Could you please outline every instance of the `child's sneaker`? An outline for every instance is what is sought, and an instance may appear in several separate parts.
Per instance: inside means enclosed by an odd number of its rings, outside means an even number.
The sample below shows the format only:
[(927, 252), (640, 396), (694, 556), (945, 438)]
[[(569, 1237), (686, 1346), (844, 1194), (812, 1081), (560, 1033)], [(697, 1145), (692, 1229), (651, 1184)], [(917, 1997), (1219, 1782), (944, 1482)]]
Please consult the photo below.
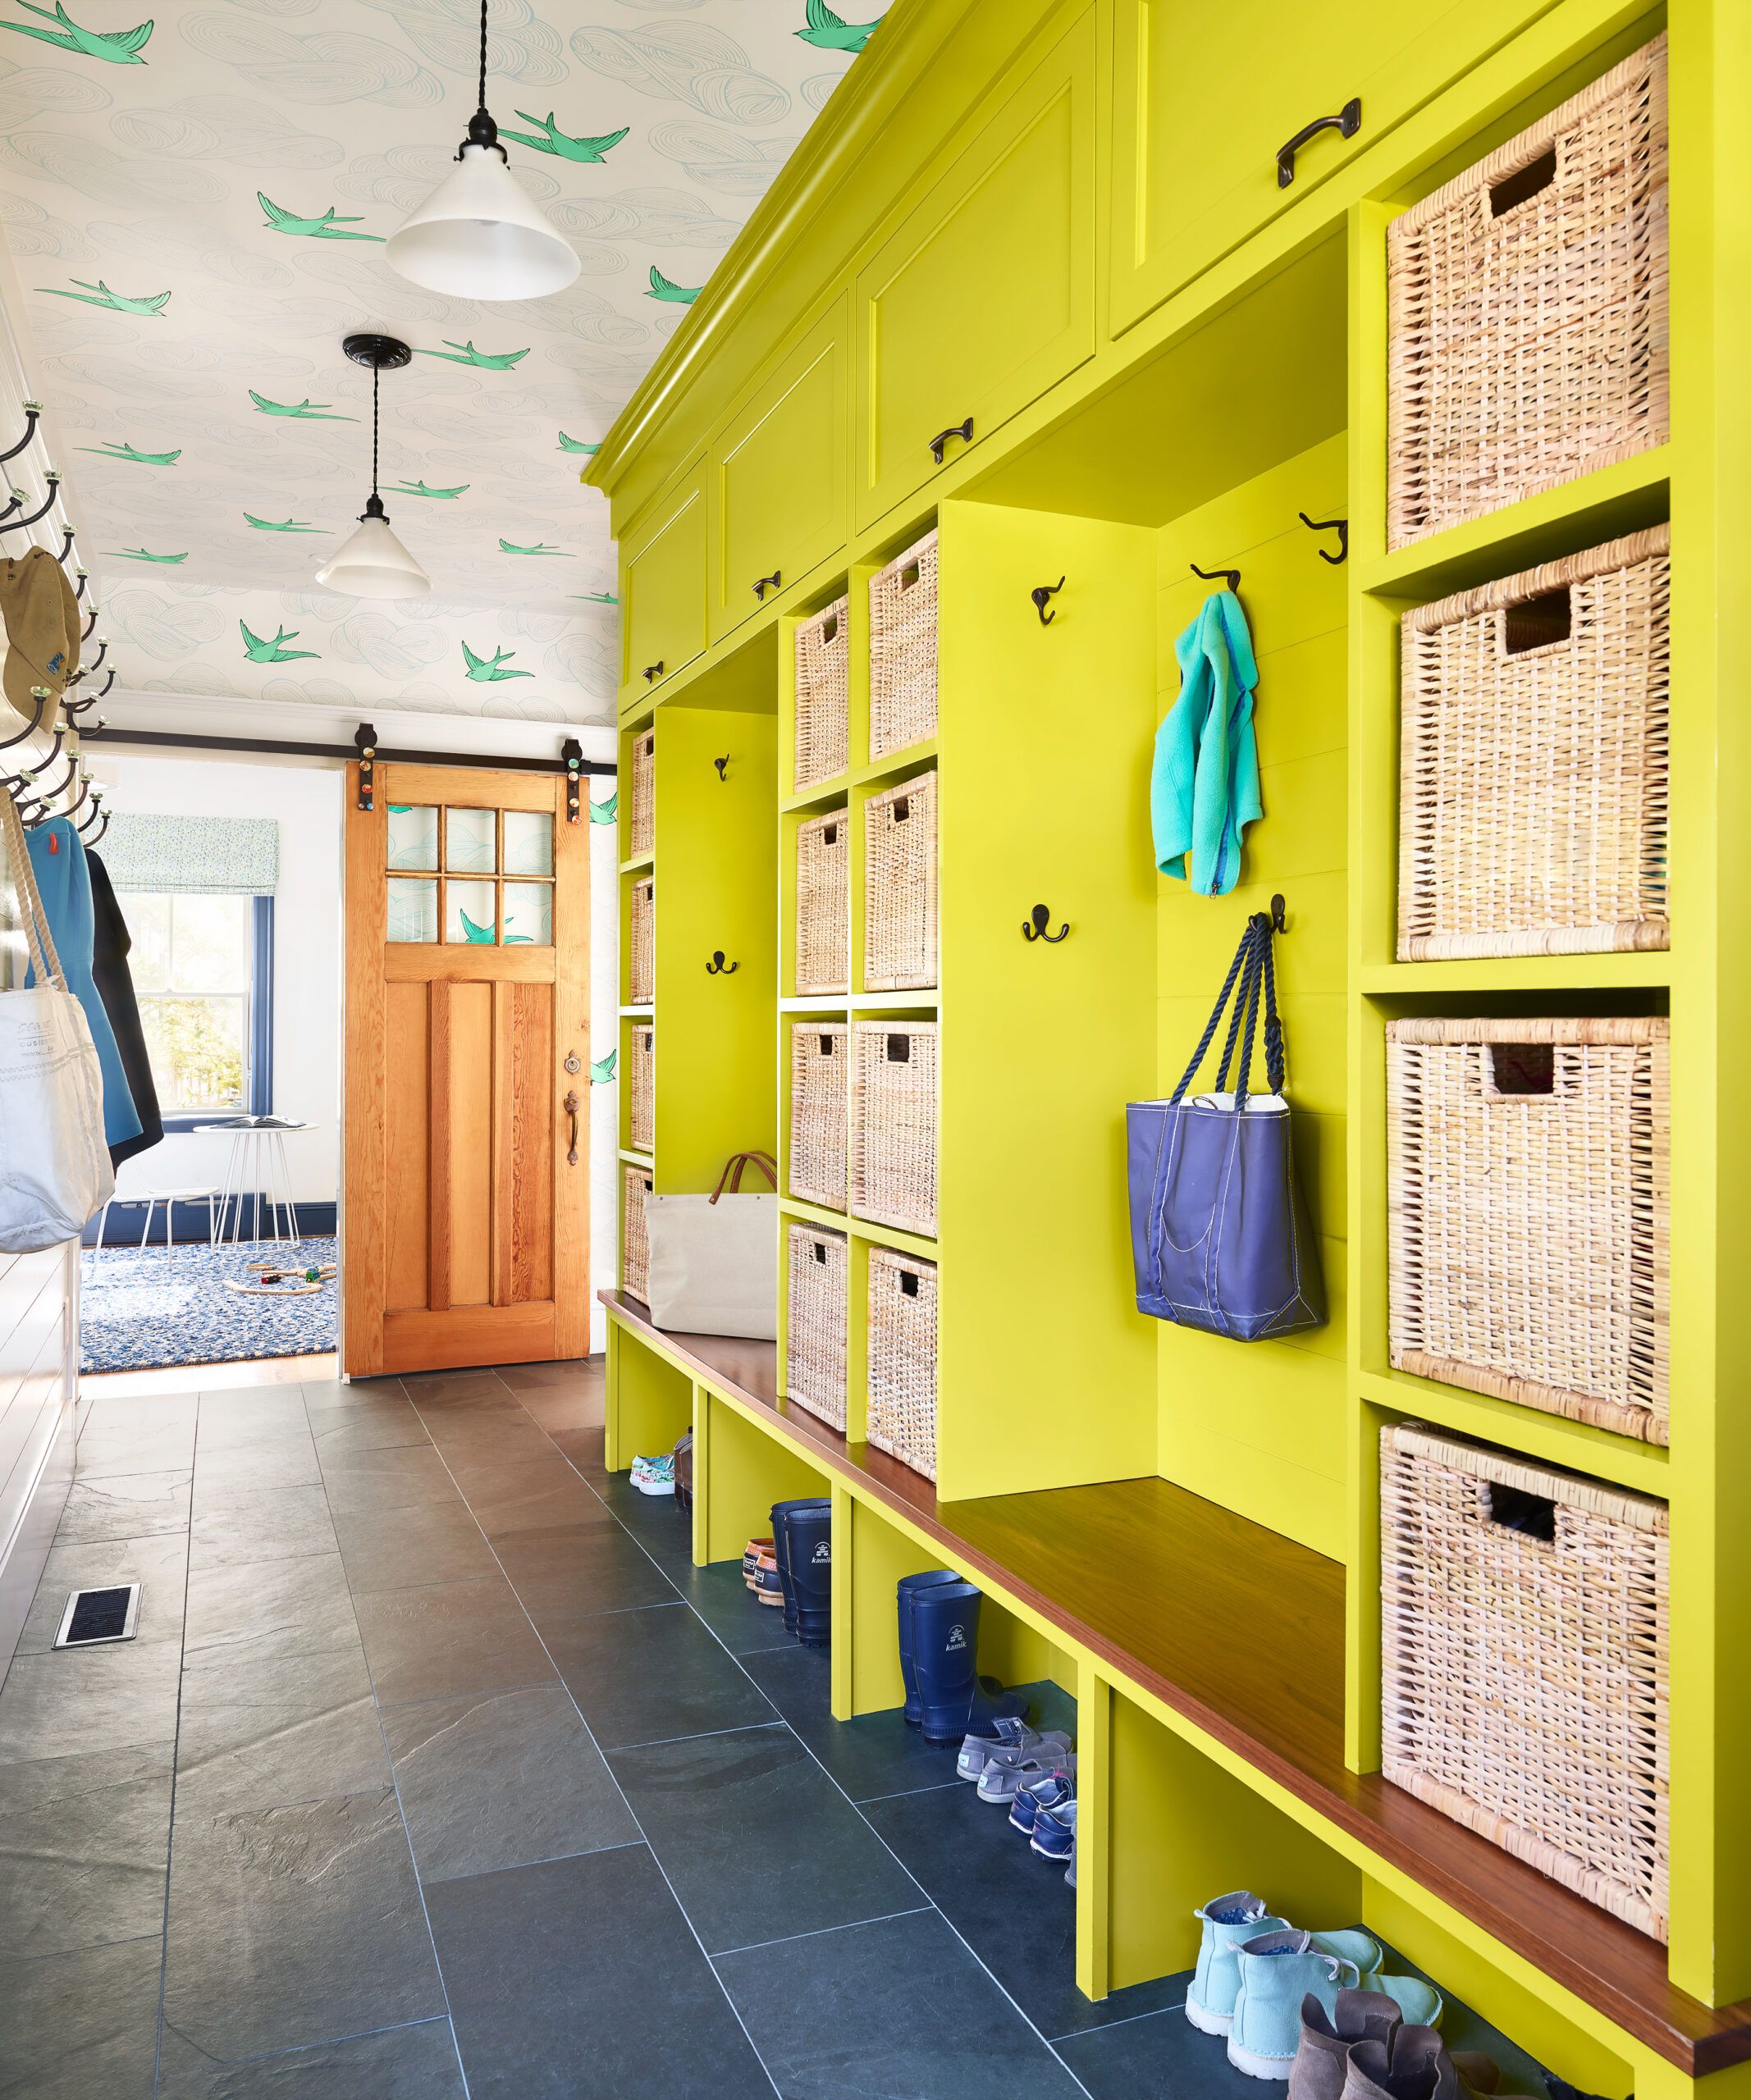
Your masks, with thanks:
[(630, 1472), (631, 1485), (640, 1492), (651, 1496), (674, 1495), (674, 1454), (666, 1453), (653, 1457), (635, 1456)]
[(1312, 1933), (1278, 1927), (1246, 1940), (1237, 1948), (1240, 1986), (1228, 2038), (1228, 2058), (1237, 2070), (1257, 2079), (1288, 2080), (1304, 2031), (1304, 2000), (1311, 1994), (1329, 2018), (1336, 2012), (1340, 1992), (1348, 1989), (1384, 1993), (1395, 2000), (1404, 2021), (1433, 2028), (1443, 2009), (1438, 1992), (1419, 1979), (1382, 1974), (1383, 1951), (1372, 1936), (1358, 1929)]
[(1040, 1809), (1036, 1815), (1031, 1839), (1031, 1850), (1044, 1858), (1067, 1866), (1073, 1858), (1077, 1804), (1073, 1796), (1053, 1810)]
[(1050, 1770), (1064, 1769), (1072, 1752), (1072, 1738), (1062, 1731), (1045, 1731), (1026, 1746), (1001, 1746), (990, 1753), (976, 1783), (981, 1800), (1006, 1805), (1013, 1800), (1024, 1774), (1029, 1781)]
[(1263, 1900), (1250, 1892), (1238, 1891), (1220, 1896), (1193, 1912), (1204, 1927), (1193, 1979), (1183, 2008), (1190, 2023), (1204, 2033), (1224, 2037), (1229, 2033), (1240, 1988), (1239, 1947), (1243, 1941), (1285, 1926), (1285, 1921), (1271, 1915)]
[(1023, 1719), (1011, 1714), (994, 1718), (987, 1728), (969, 1731), (963, 1737), (957, 1758), (957, 1777), (975, 1783), (981, 1778), (990, 1758), (999, 1751), (1015, 1749), (1025, 1757), (1042, 1738)]
[[(1012, 1827), (1031, 1837), (1038, 1812), (1055, 1809), (1073, 1797), (1075, 1790), (1071, 1772), (1060, 1768), (1019, 1787), (1011, 1804), (1008, 1820)], [(1073, 1771), (1075, 1760), (1067, 1760)]]

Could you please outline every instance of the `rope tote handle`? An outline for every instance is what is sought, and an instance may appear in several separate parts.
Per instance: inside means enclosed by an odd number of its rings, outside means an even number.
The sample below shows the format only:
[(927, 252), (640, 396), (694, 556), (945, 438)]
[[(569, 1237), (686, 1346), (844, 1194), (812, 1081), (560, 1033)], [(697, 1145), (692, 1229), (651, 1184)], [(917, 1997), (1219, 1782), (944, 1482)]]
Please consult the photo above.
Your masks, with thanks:
[(1247, 987), (1251, 976), (1255, 941), (1252, 921), (1248, 921), (1214, 1008), (1194, 1052), (1169, 1101), (1169, 1106), (1178, 1106), (1207, 1053), (1238, 979), (1241, 986), (1218, 1075), (1219, 1083), (1225, 1085), (1246, 998)]
[(3, 829), (14, 904), (24, 929), (37, 984), (52, 985), (64, 993), (68, 989), (34, 876), (21, 819), (10, 796), (0, 792), (4, 812), (0, 812), (0, 829)]

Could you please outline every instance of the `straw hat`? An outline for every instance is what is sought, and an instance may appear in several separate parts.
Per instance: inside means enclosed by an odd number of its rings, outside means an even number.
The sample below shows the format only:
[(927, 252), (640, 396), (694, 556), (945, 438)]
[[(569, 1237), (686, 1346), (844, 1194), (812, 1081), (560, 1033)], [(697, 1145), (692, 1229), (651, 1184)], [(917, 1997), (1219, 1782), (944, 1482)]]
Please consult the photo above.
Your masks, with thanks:
[(34, 546), (19, 556), (0, 560), (0, 616), (6, 629), (7, 652), (0, 682), (7, 701), (27, 720), (33, 713), (32, 688), (44, 686), (58, 700), (80, 664), (80, 614), (75, 592), (53, 554)]

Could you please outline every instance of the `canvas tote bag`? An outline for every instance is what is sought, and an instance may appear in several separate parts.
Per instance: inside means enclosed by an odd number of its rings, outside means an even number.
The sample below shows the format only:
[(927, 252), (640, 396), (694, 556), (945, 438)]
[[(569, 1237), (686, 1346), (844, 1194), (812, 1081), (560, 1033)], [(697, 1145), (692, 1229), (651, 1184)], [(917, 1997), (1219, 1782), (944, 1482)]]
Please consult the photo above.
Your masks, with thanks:
[[(1276, 1007), (1270, 915), (1260, 913), (1250, 918), (1209, 1024), (1171, 1098), (1128, 1104), (1127, 1172), (1137, 1305), (1146, 1314), (1238, 1340), (1252, 1341), (1324, 1323), (1326, 1314), (1318, 1249), (1295, 1172), (1282, 1029)], [(1186, 1099), (1186, 1093), (1218, 1028), (1232, 993), (1235, 1000), (1214, 1092)], [(1248, 1089), (1261, 994), (1265, 1012), (1265, 1058), (1269, 1093), (1261, 1098)], [(1240, 1043), (1232, 1092), (1228, 1084)]]
[[(777, 1331), (778, 1255), (777, 1175), (775, 1162), (764, 1152), (734, 1154), (711, 1194), (648, 1195), (645, 1205), (648, 1249), (648, 1302), (652, 1323), (660, 1329), (775, 1340)], [(753, 1165), (772, 1181), (774, 1194), (738, 1193), (744, 1171)]]
[(24, 929), (36, 980), (31, 988), (0, 992), (0, 1253), (16, 1253), (39, 1250), (75, 1237), (114, 1192), (114, 1177), (104, 1138), (101, 1078), (97, 1054), (85, 1012), (67, 988), (31, 868), (21, 819), (11, 797), (0, 792), (0, 837), (3, 835), (15, 908)]

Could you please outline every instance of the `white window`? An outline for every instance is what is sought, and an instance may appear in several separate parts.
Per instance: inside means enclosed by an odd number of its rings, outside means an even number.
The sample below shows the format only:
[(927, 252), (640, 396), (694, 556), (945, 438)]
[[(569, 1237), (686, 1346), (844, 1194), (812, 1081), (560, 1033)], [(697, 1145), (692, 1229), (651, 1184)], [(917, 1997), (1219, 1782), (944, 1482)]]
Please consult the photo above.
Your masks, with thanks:
[(160, 1107), (166, 1115), (209, 1111), (241, 1112), (249, 1099), (249, 1057), (254, 946), (254, 899), (241, 896), (187, 894), (156, 895), (135, 892), (125, 898), (124, 911), (132, 941), (130, 964)]

